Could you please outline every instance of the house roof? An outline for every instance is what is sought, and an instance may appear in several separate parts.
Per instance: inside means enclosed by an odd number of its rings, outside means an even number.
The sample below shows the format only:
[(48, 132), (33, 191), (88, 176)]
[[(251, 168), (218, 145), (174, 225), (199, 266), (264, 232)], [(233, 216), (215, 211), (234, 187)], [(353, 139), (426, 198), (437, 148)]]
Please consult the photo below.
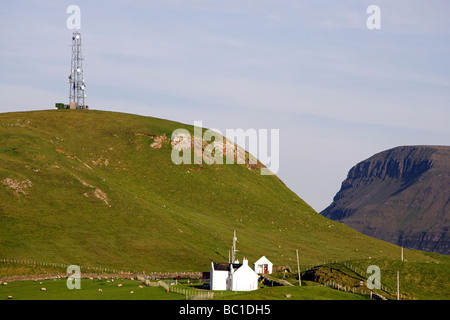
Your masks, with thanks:
[(213, 268), (214, 270), (223, 271), (230, 271), (230, 267), (232, 264), (233, 268), (233, 269), (237, 269), (241, 267), (242, 265), (243, 264), (239, 264), (233, 263), (234, 264), (228, 263), (213, 263)]
[(261, 258), (254, 263), (254, 265), (259, 264), (272, 264), (272, 262), (271, 262), (264, 256), (261, 257)]

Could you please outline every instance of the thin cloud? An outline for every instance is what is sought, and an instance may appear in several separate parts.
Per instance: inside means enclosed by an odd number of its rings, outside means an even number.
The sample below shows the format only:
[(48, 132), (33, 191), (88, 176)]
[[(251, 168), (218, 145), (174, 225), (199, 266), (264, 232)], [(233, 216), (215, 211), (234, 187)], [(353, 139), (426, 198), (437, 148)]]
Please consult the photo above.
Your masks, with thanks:
[[(282, 139), (296, 138), (283, 146), (286, 157), (281, 159), (280, 176), (295, 191), (318, 209), (330, 202), (347, 170), (361, 158), (398, 144), (443, 144), (449, 133), (450, 69), (448, 55), (450, 50), (448, 13), (450, 6), (447, 1), (434, 0), (425, 2), (417, 0), (378, 1), (381, 11), (381, 30), (370, 31), (366, 27), (366, 8), (373, 2), (354, 0), (345, 1), (237, 0), (223, 1), (189, 0), (157, 0), (153, 1), (77, 1), (81, 8), (87, 102), (92, 109), (122, 111), (164, 118), (192, 124), (194, 120), (202, 120), (205, 126), (220, 128), (279, 128)], [(0, 93), (2, 97), (1, 112), (39, 108), (53, 108), (55, 102), (67, 102), (68, 88), (67, 77), (70, 64), (70, 31), (66, 27), (66, 7), (72, 3), (48, 0), (44, 2), (10, 1), (0, 7), (0, 28), (4, 30), (0, 44)], [(315, 170), (314, 165), (319, 159), (327, 171)], [(326, 192), (319, 185), (312, 187), (319, 179), (321, 184), (331, 186)], [(305, 164), (298, 169), (299, 160)]]

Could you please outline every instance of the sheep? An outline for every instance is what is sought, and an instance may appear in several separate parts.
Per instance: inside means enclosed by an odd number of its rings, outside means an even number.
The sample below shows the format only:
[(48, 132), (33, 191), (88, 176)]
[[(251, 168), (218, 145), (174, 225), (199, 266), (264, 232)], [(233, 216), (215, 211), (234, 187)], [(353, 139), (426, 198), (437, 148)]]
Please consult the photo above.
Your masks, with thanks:
[(41, 291), (46, 291), (46, 288), (44, 286), (42, 289), (41, 287)]

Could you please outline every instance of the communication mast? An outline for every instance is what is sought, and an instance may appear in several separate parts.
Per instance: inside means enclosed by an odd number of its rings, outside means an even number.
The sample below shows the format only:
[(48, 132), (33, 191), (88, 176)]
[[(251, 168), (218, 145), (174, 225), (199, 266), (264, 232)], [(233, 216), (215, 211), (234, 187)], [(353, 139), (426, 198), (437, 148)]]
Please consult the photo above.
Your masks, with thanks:
[(69, 105), (70, 109), (87, 109), (85, 102), (86, 95), (85, 94), (85, 82), (83, 74), (83, 66), (82, 61), (85, 59), (82, 55), (82, 42), (81, 33), (75, 30), (72, 35), (72, 49), (71, 68), (71, 72), (69, 76), (70, 93), (69, 94)]
[(234, 231), (233, 241), (233, 245), (231, 249), (232, 260), (231, 263), (238, 263), (238, 260), (236, 258), (236, 252), (238, 252), (240, 251), (236, 249), (236, 243), (238, 242), (237, 239), (236, 235), (236, 231)]

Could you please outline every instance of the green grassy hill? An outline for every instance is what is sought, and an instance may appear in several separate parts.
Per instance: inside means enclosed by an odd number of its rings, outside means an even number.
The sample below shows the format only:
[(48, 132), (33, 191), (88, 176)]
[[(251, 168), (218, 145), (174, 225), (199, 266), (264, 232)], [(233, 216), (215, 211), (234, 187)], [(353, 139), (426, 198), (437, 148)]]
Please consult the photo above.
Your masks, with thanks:
[[(193, 133), (193, 126), (155, 118), (112, 112), (76, 110), (53, 110), (0, 114), (0, 251), (0, 258), (31, 260), (91, 266), (103, 266), (122, 270), (173, 271), (207, 271), (211, 261), (227, 261), (233, 230), (237, 230), (239, 257), (247, 256), (251, 263), (264, 254), (276, 265), (296, 266), (295, 250), (299, 249), (301, 264), (312, 264), (327, 260), (389, 259), (398, 260), (400, 255), (399, 247), (361, 234), (342, 224), (324, 218), (284, 185), (276, 176), (262, 176), (259, 170), (242, 165), (176, 165), (172, 163), (170, 139), (173, 130), (184, 127)], [(440, 255), (427, 256), (421, 251), (404, 250), (409, 261), (443, 263)], [(162, 134), (167, 137), (158, 149), (154, 143)]]

